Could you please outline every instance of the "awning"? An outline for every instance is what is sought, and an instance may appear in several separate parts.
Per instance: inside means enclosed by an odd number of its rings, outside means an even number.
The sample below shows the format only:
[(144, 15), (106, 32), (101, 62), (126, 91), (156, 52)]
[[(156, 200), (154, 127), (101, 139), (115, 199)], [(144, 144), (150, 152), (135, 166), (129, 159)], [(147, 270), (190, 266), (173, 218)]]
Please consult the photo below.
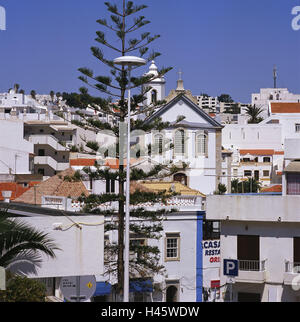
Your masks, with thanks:
[(111, 284), (106, 282), (97, 282), (96, 289), (96, 290), (93, 296), (95, 297), (98, 296), (102, 296), (107, 295), (111, 293)]
[(294, 161), (290, 162), (286, 168), (285, 167), (284, 172), (300, 172), (300, 162), (298, 161)]
[(153, 288), (152, 281), (150, 280), (137, 280), (135, 281), (131, 281), (130, 284), (130, 290), (128, 290), (132, 293), (134, 292), (137, 293), (151, 293), (153, 292)]

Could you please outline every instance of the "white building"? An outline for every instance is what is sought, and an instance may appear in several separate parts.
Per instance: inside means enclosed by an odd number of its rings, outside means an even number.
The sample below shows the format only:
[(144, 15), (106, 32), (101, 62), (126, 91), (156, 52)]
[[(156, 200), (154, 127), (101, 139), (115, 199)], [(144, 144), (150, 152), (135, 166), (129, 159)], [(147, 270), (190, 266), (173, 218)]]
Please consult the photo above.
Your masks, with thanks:
[[(173, 180), (181, 182), (193, 189), (198, 190), (206, 194), (213, 193), (221, 180), (217, 176), (221, 174), (221, 132), (222, 126), (215, 120), (202, 110), (197, 104), (197, 100), (192, 96), (190, 92), (185, 90), (183, 84), (183, 80), (179, 78), (176, 90), (172, 90), (166, 99), (167, 103), (144, 121), (148, 124), (157, 118), (161, 118), (163, 122), (169, 122), (171, 127), (160, 132), (146, 134), (145, 138), (139, 142), (146, 147), (150, 144), (156, 147), (151, 156), (153, 161), (159, 163), (173, 164), (182, 167), (182, 171), (174, 176)], [(182, 121), (176, 122), (179, 116), (185, 117)], [(181, 166), (185, 163), (189, 166), (185, 169)], [(170, 143), (174, 143), (174, 148), (170, 148)]]
[[(18, 262), (10, 267), (11, 272), (21, 274), (44, 283), (46, 287), (46, 294), (51, 300), (58, 301), (63, 301), (64, 297), (61, 291), (60, 284), (62, 278), (72, 276), (96, 276), (99, 281), (104, 272), (104, 217), (100, 215), (65, 213), (59, 213), (55, 210), (11, 203), (8, 210), (10, 217), (15, 218), (17, 216), (19, 220), (49, 235), (60, 249), (55, 251), (56, 258), (51, 259), (42, 253), (40, 265), (35, 265), (29, 261)], [(1, 203), (1, 206), (7, 208), (7, 204)]]
[(24, 123), (16, 118), (8, 119), (3, 119), (0, 114), (0, 128), (1, 132), (0, 141), (0, 174), (3, 178), (3, 175), (26, 174), (30, 174), (34, 165), (32, 163), (34, 150), (33, 144), (24, 139)]
[(265, 111), (264, 112), (261, 116), (265, 117), (269, 116), (268, 111), (269, 103), (274, 102), (300, 102), (300, 94), (296, 94), (290, 93), (288, 89), (286, 88), (262, 88), (259, 93), (256, 93), (252, 94), (252, 105), (254, 105), (261, 108)]
[(300, 167), (298, 162), (300, 153), (299, 140), (286, 140), (285, 163), (283, 186), (283, 194), (269, 195), (264, 194), (244, 195), (209, 196), (207, 200), (207, 219), (221, 221), (221, 285), (225, 285), (222, 292), (224, 301), (230, 301), (230, 287), (226, 276), (224, 276), (223, 263), (224, 259), (238, 260), (239, 271), (234, 283), (232, 297), (233, 301), (292, 302), (300, 302), (299, 284), (300, 248), (300, 220), (298, 215), (300, 200)]
[(196, 96), (199, 107), (207, 111), (208, 112), (216, 112), (219, 104), (218, 97), (214, 97), (203, 95), (199, 95), (201, 96)]

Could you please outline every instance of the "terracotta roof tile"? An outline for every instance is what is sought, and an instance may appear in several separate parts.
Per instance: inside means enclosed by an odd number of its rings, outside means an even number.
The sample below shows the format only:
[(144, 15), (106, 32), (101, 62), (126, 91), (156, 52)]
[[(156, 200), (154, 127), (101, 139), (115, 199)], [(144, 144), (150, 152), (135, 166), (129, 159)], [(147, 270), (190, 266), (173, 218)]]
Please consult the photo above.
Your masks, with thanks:
[(300, 113), (300, 103), (285, 103), (282, 102), (278, 103), (271, 103), (271, 113)]
[[(12, 182), (3, 182), (1, 183), (0, 184), (0, 200), (3, 201), (4, 199), (2, 195), (2, 191), (11, 191), (12, 193), (10, 200), (14, 200), (30, 189), (30, 185), (29, 187), (24, 187), (23, 185)], [(31, 185), (32, 187), (32, 184)]]
[(31, 204), (35, 204), (40, 205), (42, 202), (42, 196), (57, 196), (77, 198), (83, 194), (87, 196), (89, 192), (81, 181), (77, 182), (71, 182), (64, 180), (66, 176), (72, 177), (76, 172), (71, 168), (70, 168), (52, 177), (36, 186), (31, 188), (15, 200), (17, 202)]
[(96, 161), (96, 159), (88, 159), (81, 158), (77, 159), (71, 159), (70, 162), (70, 166), (94, 166)]
[(245, 149), (241, 149), (240, 151), (240, 155), (248, 155), (246, 154), (254, 155), (258, 155), (262, 156), (267, 155), (274, 155), (275, 153), (275, 151), (271, 149), (251, 149), (247, 150)]
[(195, 195), (205, 197), (205, 195), (199, 191), (197, 190), (192, 189), (178, 182), (155, 182), (149, 181), (147, 182), (141, 182), (140, 184), (154, 192), (166, 191), (169, 192), (172, 188), (175, 190), (173, 191), (182, 195), (190, 195), (188, 196)]
[(261, 192), (282, 192), (282, 185), (276, 185), (272, 186), (262, 189)]

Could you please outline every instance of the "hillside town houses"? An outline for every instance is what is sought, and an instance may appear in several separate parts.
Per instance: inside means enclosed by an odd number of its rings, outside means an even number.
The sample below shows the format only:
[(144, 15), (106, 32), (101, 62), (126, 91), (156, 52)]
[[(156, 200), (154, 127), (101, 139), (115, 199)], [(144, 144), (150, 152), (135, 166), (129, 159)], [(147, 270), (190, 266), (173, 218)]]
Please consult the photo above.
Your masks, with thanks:
[[(139, 285), (131, 283), (130, 302), (239, 302), (248, 301), (269, 302), (300, 301), (300, 296), (297, 277), (300, 272), (300, 220), (297, 216), (300, 198), (300, 94), (291, 94), (287, 88), (264, 88), (251, 96), (251, 103), (225, 102), (205, 94), (195, 95), (185, 88), (181, 73), (174, 89), (166, 94), (166, 78), (159, 77), (157, 63), (152, 60), (147, 73), (158, 77), (143, 86), (151, 88), (141, 109), (158, 101), (165, 102), (154, 114), (140, 114), (137, 118), (147, 124), (158, 118), (170, 124), (169, 128), (159, 132), (132, 134), (143, 150), (150, 144), (157, 146), (156, 153), (133, 155), (129, 161), (131, 169), (149, 170), (155, 164), (173, 164), (180, 169), (177, 173), (158, 179), (136, 181), (131, 183), (130, 191), (172, 192), (166, 203), (147, 203), (138, 205), (150, 210), (177, 209), (163, 218), (163, 231), (159, 240), (148, 240), (131, 233), (131, 243), (157, 246), (160, 251), (160, 264), (166, 268), (164, 274), (149, 276)], [(117, 180), (91, 180), (83, 170), (96, 171), (96, 166), (103, 170), (115, 171), (118, 167), (118, 159), (93, 152), (87, 146), (87, 142), (97, 141), (101, 147), (110, 146), (114, 139), (105, 131), (98, 133), (80, 126), (81, 114), (116, 125), (120, 121), (109, 115), (97, 114), (87, 105), (85, 109), (68, 105), (60, 98), (53, 99), (47, 95), (29, 96), (12, 89), (0, 95), (0, 206), (12, 216), (19, 216), (28, 223), (49, 233), (59, 242), (61, 249), (56, 259), (44, 259), (40, 269), (27, 267), (27, 276), (42, 281), (46, 286), (49, 299), (55, 301), (65, 301), (59, 284), (63, 277), (94, 275), (98, 284), (91, 301), (117, 301), (114, 289), (116, 279), (105, 271), (104, 264), (110, 261), (105, 254), (105, 247), (118, 241), (116, 232), (105, 232), (104, 225), (114, 220), (113, 216), (105, 216), (105, 211), (117, 209), (117, 203), (109, 201), (99, 206), (100, 215), (85, 213), (80, 197), (94, 194), (119, 193)], [(238, 261), (238, 274), (229, 278), (224, 269), (224, 260)], [(248, 109), (256, 106), (262, 109), (261, 118), (258, 123), (249, 123), (250, 117)], [(77, 172), (81, 174), (80, 180), (70, 180)], [(11, 269), (18, 273), (19, 266)]]

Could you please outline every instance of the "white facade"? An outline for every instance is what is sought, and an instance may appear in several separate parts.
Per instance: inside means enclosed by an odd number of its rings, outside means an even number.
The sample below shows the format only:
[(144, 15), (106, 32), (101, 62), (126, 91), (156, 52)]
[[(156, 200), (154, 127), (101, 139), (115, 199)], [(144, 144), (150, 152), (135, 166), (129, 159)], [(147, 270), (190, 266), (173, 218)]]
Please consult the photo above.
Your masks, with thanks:
[(296, 94), (290, 93), (288, 89), (286, 88), (262, 88), (259, 93), (256, 93), (252, 94), (252, 105), (254, 105), (263, 109), (264, 111), (262, 115), (264, 118), (269, 116), (268, 115), (268, 107), (270, 102), (300, 102), (300, 94)]
[(222, 131), (222, 146), (226, 149), (268, 149), (281, 150), (283, 149), (282, 138), (282, 129), (280, 125), (276, 124), (265, 124), (260, 123), (258, 124), (246, 124), (248, 125), (229, 124), (225, 125)]
[(217, 109), (218, 103), (219, 105), (218, 97), (205, 96), (201, 95), (200, 96), (196, 96), (198, 104), (200, 108), (209, 110), (210, 111), (216, 111)]
[[(152, 276), (153, 282), (155, 289), (153, 294), (149, 293), (144, 296), (143, 301), (153, 302), (161, 302), (170, 301), (168, 288), (175, 287), (176, 291), (171, 301), (178, 302), (196, 302), (197, 296), (197, 249), (202, 248), (202, 241), (197, 238), (197, 225), (199, 225), (196, 212), (180, 212), (182, 213), (168, 214), (163, 222), (163, 228), (162, 237), (158, 240), (146, 240), (145, 243), (150, 246), (157, 246), (160, 251), (160, 260), (159, 265), (165, 266), (165, 272), (161, 275)], [(168, 258), (167, 253), (167, 242), (168, 236), (173, 236), (169, 238), (176, 239), (176, 258)], [(117, 232), (109, 232), (108, 237), (110, 243), (117, 242)], [(117, 283), (114, 277), (104, 277), (102, 281), (107, 281), (112, 284)], [(134, 293), (130, 293), (130, 301), (135, 301)]]
[[(186, 176), (186, 184), (191, 188), (200, 191), (205, 194), (213, 193), (216, 189), (217, 185), (217, 173), (221, 173), (221, 125), (210, 117), (184, 95), (179, 95), (160, 110), (149, 118), (149, 122), (156, 117), (161, 117), (163, 122), (169, 122), (174, 125), (179, 115), (186, 117), (183, 121), (159, 133), (151, 133), (146, 135), (145, 146), (151, 143), (153, 145), (160, 140), (160, 144), (163, 149), (161, 152), (157, 151), (151, 155), (154, 162), (164, 163), (178, 165), (184, 163), (188, 164), (188, 168), (182, 171), (184, 176)], [(174, 148), (170, 150), (170, 144), (174, 144)]]
[[(207, 219), (221, 221), (221, 284), (226, 286), (222, 291), (224, 301), (229, 300), (227, 277), (223, 275), (223, 259), (230, 259), (239, 260), (239, 274), (235, 279), (233, 287), (233, 301), (238, 301), (242, 294), (250, 299), (255, 295), (259, 301), (266, 302), (300, 301), (300, 292), (293, 289), (293, 284), (298, 276), (298, 271), (293, 269), (294, 265), (294, 238), (300, 237), (300, 222), (297, 214), (299, 209), (299, 196), (276, 196), (256, 195), (252, 196), (240, 195), (229, 195), (227, 196), (209, 196), (207, 203)], [(239, 248), (245, 247), (239, 242), (240, 236), (253, 236), (259, 242), (254, 246), (249, 245), (260, 255), (255, 259), (239, 258)]]
[[(146, 101), (144, 103), (145, 106), (151, 106), (151, 105), (156, 103), (156, 102), (164, 100), (166, 96), (165, 90), (165, 86), (166, 82), (164, 78), (165, 77), (157, 77), (148, 83), (143, 85), (143, 92), (146, 88), (151, 87), (151, 90), (146, 93), (146, 97), (147, 97)], [(152, 78), (159, 75), (158, 74), (158, 69), (156, 65), (155, 66), (155, 61), (152, 61), (151, 65), (150, 65), (148, 73), (144, 74), (146, 75), (144, 76), (153, 75)]]
[(24, 139), (24, 125), (22, 121), (16, 119), (12, 119), (8, 120), (0, 119), (0, 128), (1, 132), (0, 141), (0, 174), (31, 174), (30, 158), (34, 151), (33, 144), (29, 142)]
[(227, 124), (222, 131), (222, 146), (226, 149), (232, 151), (232, 172), (231, 174), (233, 178), (246, 179), (249, 177), (255, 177), (259, 179), (263, 186), (268, 186), (271, 182), (271, 178), (273, 171), (277, 172), (281, 172), (283, 167), (283, 149), (284, 147), (282, 138), (284, 134), (281, 124), (270, 124), (261, 123), (257, 124), (249, 124), (245, 125), (233, 124)]
[(18, 272), (30, 278), (37, 279), (46, 285), (48, 296), (54, 296), (62, 301), (64, 299), (60, 289), (60, 281), (62, 277), (77, 276), (102, 276), (104, 272), (104, 217), (100, 215), (96, 215), (80, 214), (75, 216), (71, 213), (59, 215), (53, 211), (34, 208), (34, 210), (25, 205), (23, 206), (16, 206), (9, 210), (12, 217), (17, 214), (22, 216), (18, 220), (25, 223), (38, 230), (48, 234), (49, 236), (60, 249), (54, 251), (56, 256), (53, 260), (41, 252), (41, 261), (38, 266), (29, 262), (19, 262), (14, 264), (9, 268), (13, 272)]

